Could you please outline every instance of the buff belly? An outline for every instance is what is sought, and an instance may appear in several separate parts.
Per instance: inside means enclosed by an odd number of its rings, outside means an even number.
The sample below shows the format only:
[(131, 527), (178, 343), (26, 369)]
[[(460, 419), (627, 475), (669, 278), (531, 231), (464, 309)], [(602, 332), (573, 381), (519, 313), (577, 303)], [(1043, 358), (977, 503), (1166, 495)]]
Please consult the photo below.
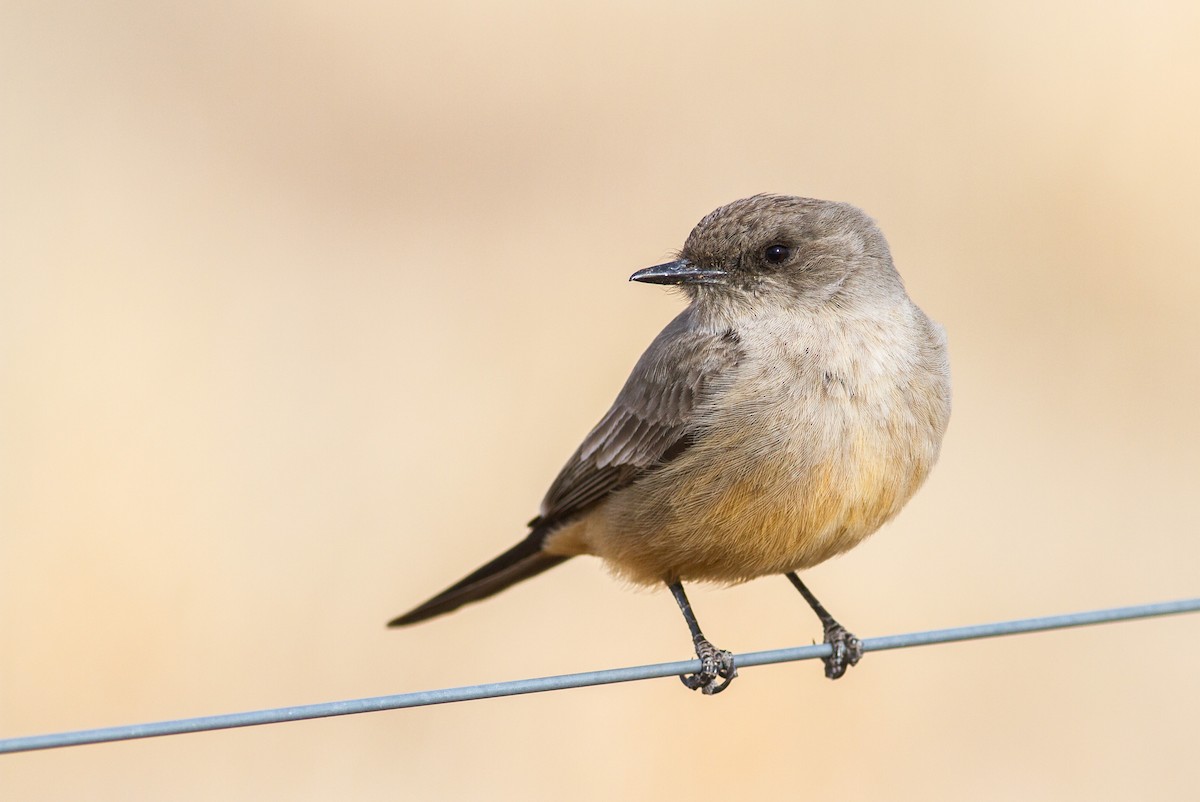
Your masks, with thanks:
[[(617, 573), (634, 582), (648, 584), (678, 580), (699, 580), (729, 583), (810, 567), (853, 547), (895, 515), (921, 484), (936, 457), (938, 435), (918, 431), (911, 421), (879, 421), (878, 416), (839, 414), (820, 416), (827, 424), (824, 431), (815, 431), (810, 421), (800, 421), (768, 438), (755, 438), (756, 449), (743, 448), (718, 428), (680, 458), (613, 495), (587, 515), (552, 535), (546, 550), (564, 554), (594, 554), (604, 559)], [(731, 421), (725, 432), (753, 432), (758, 420)]]

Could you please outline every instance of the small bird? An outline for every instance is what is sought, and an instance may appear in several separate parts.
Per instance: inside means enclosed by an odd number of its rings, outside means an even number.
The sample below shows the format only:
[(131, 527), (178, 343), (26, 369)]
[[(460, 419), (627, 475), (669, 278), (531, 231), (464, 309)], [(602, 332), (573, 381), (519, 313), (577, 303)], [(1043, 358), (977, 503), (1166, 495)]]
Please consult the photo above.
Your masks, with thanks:
[(627, 581), (669, 587), (689, 627), (701, 670), (680, 679), (707, 694), (723, 691), (737, 674), (732, 653), (718, 649), (703, 635), (683, 588), (685, 580), (733, 584), (766, 575), (784, 574), (817, 614), (833, 653), (824, 659), (826, 676), (835, 680), (861, 657), (861, 643), (826, 611), (796, 573), (852, 548), (894, 516), (923, 482), (937, 458), (952, 406), (945, 332), (909, 299), (881, 231), (867, 214), (846, 203), (777, 195), (756, 195), (716, 209), (695, 225), (676, 260), (637, 271), (630, 280), (683, 287), (691, 303), (651, 342), (609, 410), (553, 481), (525, 540), (388, 625), (407, 626), (484, 598), (579, 555), (596, 555)]

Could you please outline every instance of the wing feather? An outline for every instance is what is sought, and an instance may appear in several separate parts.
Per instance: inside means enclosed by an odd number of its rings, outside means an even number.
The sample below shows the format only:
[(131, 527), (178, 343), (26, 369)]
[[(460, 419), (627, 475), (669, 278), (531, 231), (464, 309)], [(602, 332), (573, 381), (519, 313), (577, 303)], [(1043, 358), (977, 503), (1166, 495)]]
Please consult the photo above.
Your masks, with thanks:
[(610, 410), (589, 434), (551, 486), (543, 502), (538, 524), (553, 524), (579, 514), (614, 491), (630, 484), (641, 476), (682, 453), (697, 438), (696, 411), (712, 391), (716, 380), (736, 366), (741, 353), (737, 337), (732, 331), (716, 331), (695, 325), (689, 308), (668, 325), (642, 356)]

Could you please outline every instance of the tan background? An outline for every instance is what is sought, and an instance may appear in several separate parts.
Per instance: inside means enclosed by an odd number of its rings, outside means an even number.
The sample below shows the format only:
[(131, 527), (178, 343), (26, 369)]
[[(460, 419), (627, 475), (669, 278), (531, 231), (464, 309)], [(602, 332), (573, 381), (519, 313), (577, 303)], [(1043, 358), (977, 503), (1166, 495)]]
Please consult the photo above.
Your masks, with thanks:
[[(706, 211), (752, 192), (775, 191), (855, 201), (881, 221), (914, 298), (950, 331), (956, 408), (939, 468), (899, 519), (857, 551), (808, 574), (816, 593), (862, 636), (1200, 595), (1200, 321), (1200, 14), (1195, 3), (1098, 6), (777, 4), (737, 11), (689, 3), (583, 11), (552, 4), (170, 4), (5, 3), (0, 31), (0, 737), (148, 721), (686, 658), (691, 644), (667, 593), (631, 593), (583, 559), (479, 606), (405, 632), (382, 624), (515, 541), (556, 470), (609, 403), (641, 349), (682, 303), (664, 290), (625, 283), (629, 272), (665, 259)], [(874, 655), (836, 685), (813, 662), (748, 670), (727, 695), (704, 700), (670, 680), (0, 758), (0, 795), (9, 800), (815, 798), (854, 800), (1196, 799), (1200, 617), (1180, 618)], [(730, 590), (696, 588), (692, 599), (712, 639), (739, 652), (808, 642), (820, 632), (786, 581), (766, 579)]]

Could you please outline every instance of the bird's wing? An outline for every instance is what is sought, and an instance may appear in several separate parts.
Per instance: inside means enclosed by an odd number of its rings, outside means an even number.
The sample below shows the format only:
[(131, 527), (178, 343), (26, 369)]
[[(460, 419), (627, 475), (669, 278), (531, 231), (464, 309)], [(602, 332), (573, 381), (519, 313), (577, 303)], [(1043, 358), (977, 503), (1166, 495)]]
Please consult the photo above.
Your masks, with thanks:
[(683, 452), (696, 438), (695, 412), (712, 391), (714, 381), (735, 367), (742, 351), (735, 332), (703, 329), (692, 323), (691, 310), (686, 310), (662, 331), (638, 362), (610, 410), (586, 438), (553, 483), (542, 504), (541, 515), (530, 524), (537, 526), (566, 520)]
[(736, 365), (741, 351), (735, 333), (703, 330), (691, 323), (691, 311), (685, 311), (663, 330), (641, 358), (611, 409), (591, 432), (552, 485), (542, 505), (542, 514), (531, 522), (532, 531), (522, 542), (418, 607), (390, 622), (392, 626), (408, 625), (455, 609), (467, 603), (481, 599), (569, 559), (542, 551), (545, 537), (562, 523), (656, 467), (680, 455), (698, 436), (696, 420), (698, 410), (712, 392), (714, 383)]

